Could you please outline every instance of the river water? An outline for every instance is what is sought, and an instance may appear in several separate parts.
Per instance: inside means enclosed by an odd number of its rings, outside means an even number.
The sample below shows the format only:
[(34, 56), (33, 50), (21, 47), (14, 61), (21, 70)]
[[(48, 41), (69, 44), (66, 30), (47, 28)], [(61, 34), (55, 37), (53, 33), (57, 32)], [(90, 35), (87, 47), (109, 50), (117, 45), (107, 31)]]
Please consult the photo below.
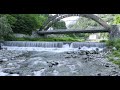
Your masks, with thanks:
[(77, 51), (78, 49), (83, 50), (88, 50), (88, 51), (92, 50), (96, 50), (96, 48), (99, 48), (100, 52), (104, 47), (105, 49), (105, 44), (103, 43), (87, 42), (74, 42), (70, 43), (66, 42), (33, 42), (17, 41), (6, 41), (2, 47), (5, 49), (10, 50), (18, 50), (22, 51), (20, 50), (31, 51), (43, 51), (58, 52), (73, 51)]
[[(105, 47), (106, 46), (102, 43), (84, 43), (76, 42), (72, 43), (54, 42), (17, 42), (13, 41), (15, 42), (4, 42), (4, 45), (2, 46), (3, 50), (0, 50), (0, 76), (120, 76), (120, 67), (108, 61), (107, 57), (106, 59), (106, 54), (105, 52), (101, 52)], [(89, 51), (96, 51), (96, 49), (99, 49), (99, 53), (93, 53), (85, 54)]]

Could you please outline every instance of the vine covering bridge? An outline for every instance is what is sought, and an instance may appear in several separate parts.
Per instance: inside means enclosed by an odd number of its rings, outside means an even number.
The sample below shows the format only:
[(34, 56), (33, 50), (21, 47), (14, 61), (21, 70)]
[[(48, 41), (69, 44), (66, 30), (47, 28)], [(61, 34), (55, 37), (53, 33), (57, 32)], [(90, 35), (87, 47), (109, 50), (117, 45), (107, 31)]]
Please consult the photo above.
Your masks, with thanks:
[[(110, 33), (110, 37), (113, 37), (111, 38), (118, 36), (120, 36), (120, 33), (117, 31), (119, 31), (117, 26), (115, 25), (111, 25), (113, 26), (108, 25), (107, 22), (106, 22), (99, 17), (93, 14), (57, 14), (53, 16), (48, 18), (48, 20), (44, 23), (43, 27), (40, 28), (37, 32), (38, 35), (53, 34), (62, 34), (77, 33), (102, 33), (106, 32)], [(53, 24), (61, 20), (62, 19), (66, 18), (67, 17), (71, 17), (72, 16), (79, 16), (91, 19), (100, 24), (104, 29), (92, 30), (72, 30), (64, 29), (60, 29), (49, 31), (47, 31)]]

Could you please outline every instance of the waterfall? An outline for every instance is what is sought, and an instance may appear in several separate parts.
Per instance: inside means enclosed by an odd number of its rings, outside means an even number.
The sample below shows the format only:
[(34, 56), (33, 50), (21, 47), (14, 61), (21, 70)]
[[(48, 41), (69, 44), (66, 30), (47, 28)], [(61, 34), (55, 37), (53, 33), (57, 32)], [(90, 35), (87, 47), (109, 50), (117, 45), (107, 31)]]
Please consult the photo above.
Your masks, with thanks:
[(72, 43), (68, 42), (64, 43), (66, 42), (62, 43), (64, 42), (37, 42), (33, 41), (35, 42), (29, 41), (5, 41), (4, 44), (4, 46), (10, 46), (15, 47), (13, 46), (22, 47), (36, 47), (51, 48), (75, 48), (84, 47), (84, 46), (89, 48), (90, 47), (95, 47), (104, 48), (106, 46), (105, 43), (90, 42), (70, 42)]
[(4, 46), (11, 46), (24, 47), (37, 47), (50, 48), (62, 48), (63, 44), (62, 42), (39, 42), (25, 41), (5, 41), (4, 44)]
[(93, 42), (74, 42), (72, 43), (71, 43), (70, 47), (72, 48), (74, 48), (85, 47), (83, 46), (87, 47), (95, 47), (104, 48), (106, 46), (105, 43), (101, 43)]

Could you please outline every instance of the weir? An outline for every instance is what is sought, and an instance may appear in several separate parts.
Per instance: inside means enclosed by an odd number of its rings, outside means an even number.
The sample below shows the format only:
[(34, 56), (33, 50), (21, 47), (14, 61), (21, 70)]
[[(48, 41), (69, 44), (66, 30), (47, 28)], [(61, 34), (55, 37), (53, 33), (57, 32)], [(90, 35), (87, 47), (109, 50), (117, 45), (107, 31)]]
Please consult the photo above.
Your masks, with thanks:
[(15, 47), (13, 46), (22, 47), (35, 47), (50, 48), (77, 48), (86, 46), (87, 47), (96, 47), (103, 48), (107, 45), (105, 43), (91, 42), (39, 42), (33, 41), (35, 42), (29, 41), (6, 41), (2, 44), (4, 44), (4, 46), (8, 46)]

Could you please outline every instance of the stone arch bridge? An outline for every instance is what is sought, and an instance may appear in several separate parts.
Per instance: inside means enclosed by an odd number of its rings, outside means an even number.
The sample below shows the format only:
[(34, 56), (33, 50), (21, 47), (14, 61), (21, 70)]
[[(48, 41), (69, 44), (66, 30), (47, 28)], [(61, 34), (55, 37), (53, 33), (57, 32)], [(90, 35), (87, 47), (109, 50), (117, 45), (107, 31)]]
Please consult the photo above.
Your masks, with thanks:
[[(54, 34), (61, 34), (76, 33), (103, 33), (107, 32), (110, 33), (110, 38), (119, 37), (120, 36), (119, 27), (115, 25), (109, 26), (111, 25), (106, 24), (108, 23), (106, 22), (99, 17), (93, 14), (57, 14), (53, 16), (48, 18), (48, 20), (44, 23), (43, 27), (40, 28), (37, 32), (38, 35)], [(79, 16), (91, 19), (100, 24), (104, 29), (100, 30), (102, 29), (98, 30), (67, 30), (69, 29), (62, 30), (64, 29), (60, 30), (62, 29), (57, 30), (47, 31), (49, 28), (50, 27), (55, 23), (59, 21), (64, 18), (69, 17), (71, 16)]]

